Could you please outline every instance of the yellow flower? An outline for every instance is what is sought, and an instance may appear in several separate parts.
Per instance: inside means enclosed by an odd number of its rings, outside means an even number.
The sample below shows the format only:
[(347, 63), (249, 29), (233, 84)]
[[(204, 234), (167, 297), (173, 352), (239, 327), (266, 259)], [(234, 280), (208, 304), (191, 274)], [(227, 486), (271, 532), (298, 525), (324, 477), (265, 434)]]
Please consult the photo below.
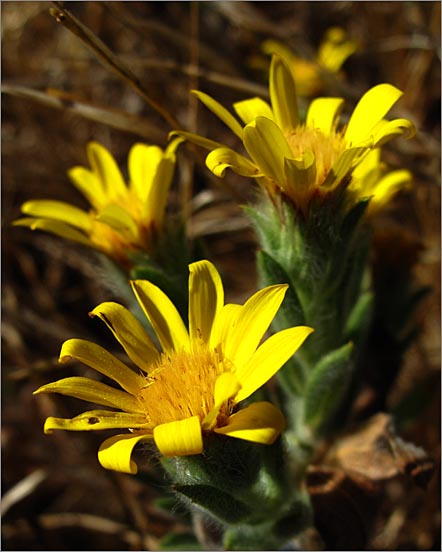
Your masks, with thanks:
[[(415, 126), (408, 120), (403, 118), (387, 121), (384, 117), (401, 96), (402, 92), (390, 84), (379, 84), (364, 94), (356, 106), (346, 127), (338, 129), (339, 115), (344, 103), (342, 98), (317, 98), (311, 102), (304, 123), (299, 118), (293, 78), (284, 61), (279, 56), (274, 56), (270, 68), (270, 95), (271, 105), (257, 97), (235, 103), (233, 107), (245, 126), (241, 124), (229, 111), (208, 95), (198, 91), (194, 92), (201, 101), (231, 129), (242, 142), (250, 158), (244, 156), (218, 142), (188, 132), (178, 131), (174, 133), (212, 151), (206, 158), (206, 165), (216, 176), (223, 177), (226, 169), (230, 168), (241, 175), (256, 178), (271, 195), (283, 192), (306, 216), (311, 200), (320, 201), (329, 194), (346, 189), (349, 184), (363, 193), (364, 185), (355, 182), (355, 170), (371, 151), (400, 135), (413, 136)], [(358, 179), (364, 179), (367, 173), (361, 170), (357, 174)], [(378, 187), (375, 183), (372, 192), (376, 195)]]
[(23, 214), (29, 217), (16, 220), (13, 224), (51, 232), (57, 235), (86, 245), (103, 252), (125, 267), (130, 266), (130, 253), (141, 250), (149, 252), (154, 233), (161, 228), (165, 211), (168, 191), (172, 180), (175, 166), (175, 152), (180, 140), (175, 140), (163, 151), (159, 146), (137, 143), (130, 149), (128, 161), (129, 185), (126, 184), (115, 160), (109, 151), (97, 142), (88, 143), (87, 154), (91, 168), (76, 166), (68, 171), (68, 175), (76, 188), (81, 192), (90, 204), (91, 208), (89, 212), (64, 202), (53, 200), (31, 200), (24, 203), (21, 208)]
[(267, 54), (276, 54), (284, 59), (291, 71), (296, 84), (296, 91), (299, 96), (311, 96), (316, 94), (322, 90), (324, 85), (324, 73), (338, 73), (346, 59), (358, 49), (357, 43), (353, 40), (347, 39), (345, 31), (338, 27), (331, 27), (326, 33), (319, 47), (315, 61), (310, 61), (297, 56), (286, 46), (281, 42), (273, 40), (268, 40), (263, 43), (263, 51)]
[(289, 328), (275, 334), (259, 345), (283, 300), (288, 285), (274, 285), (258, 291), (243, 304), (224, 304), (224, 292), (219, 274), (209, 261), (201, 261), (189, 265), (189, 331), (185, 326), (173, 304), (161, 290), (149, 282), (141, 280), (132, 281), (133, 292), (154, 329), (162, 349), (160, 353), (135, 317), (121, 305), (109, 301), (100, 305), (89, 314), (101, 318), (111, 330), (137, 369), (133, 370), (97, 344), (79, 339), (68, 340), (62, 346), (60, 361), (79, 360), (118, 383), (123, 390), (119, 390), (104, 383), (83, 377), (70, 377), (43, 386), (34, 393), (56, 392), (119, 410), (92, 410), (72, 419), (48, 418), (43, 429), (48, 434), (54, 429), (75, 430), (88, 430), (124, 428), (132, 432), (108, 438), (100, 447), (98, 455), (102, 467), (135, 474), (137, 466), (131, 459), (132, 450), (138, 442), (153, 439), (159, 450), (165, 456), (193, 455), (203, 452), (203, 434), (212, 431), (232, 437), (270, 445), (284, 428), (284, 419), (279, 410), (269, 402), (257, 402), (241, 409), (236, 408), (239, 402), (247, 398), (271, 378), (294, 353), (313, 330), (303, 326)]

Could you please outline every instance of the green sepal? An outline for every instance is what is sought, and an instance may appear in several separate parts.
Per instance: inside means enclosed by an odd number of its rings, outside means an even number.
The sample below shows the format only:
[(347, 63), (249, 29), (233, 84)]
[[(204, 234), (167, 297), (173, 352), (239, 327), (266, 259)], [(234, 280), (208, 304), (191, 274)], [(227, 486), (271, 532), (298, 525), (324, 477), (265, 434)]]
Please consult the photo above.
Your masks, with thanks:
[(207, 485), (176, 485), (172, 488), (185, 498), (192, 506), (196, 506), (225, 524), (232, 524), (244, 522), (251, 516), (251, 512), (250, 508), (240, 501), (218, 488)]
[(159, 540), (159, 550), (166, 551), (199, 551), (204, 549), (203, 547), (192, 534), (184, 533), (183, 534), (169, 533)]
[(306, 385), (304, 401), (304, 419), (306, 424), (312, 429), (317, 432), (330, 425), (350, 382), (353, 370), (353, 345), (351, 342), (327, 354), (317, 363), (312, 372)]

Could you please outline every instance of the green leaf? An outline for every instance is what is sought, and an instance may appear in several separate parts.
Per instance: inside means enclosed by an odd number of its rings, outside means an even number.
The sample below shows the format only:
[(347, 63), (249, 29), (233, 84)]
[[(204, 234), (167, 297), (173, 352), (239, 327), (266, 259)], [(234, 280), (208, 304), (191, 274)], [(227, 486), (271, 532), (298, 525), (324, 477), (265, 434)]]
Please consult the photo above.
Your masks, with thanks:
[(368, 291), (361, 294), (358, 300), (355, 304), (347, 320), (344, 334), (346, 338), (358, 344), (362, 342), (368, 331), (372, 319), (374, 303), (374, 293)]
[(283, 302), (278, 312), (276, 319), (276, 325), (278, 330), (294, 326), (306, 324), (302, 306), (297, 295), (294, 285), (289, 276), (282, 266), (270, 255), (264, 251), (257, 252), (257, 260), (258, 268), (262, 281), (261, 283), (266, 286), (270, 285), (288, 283), (289, 287), (287, 291)]
[(314, 368), (307, 383), (305, 391), (304, 415), (305, 423), (318, 432), (330, 423), (350, 382), (353, 369), (353, 343), (347, 343), (347, 344), (325, 355), (317, 364)]
[(174, 490), (185, 497), (193, 505), (197, 506), (216, 518), (225, 523), (239, 523), (247, 519), (251, 513), (250, 509), (243, 503), (218, 488), (207, 485), (175, 485)]

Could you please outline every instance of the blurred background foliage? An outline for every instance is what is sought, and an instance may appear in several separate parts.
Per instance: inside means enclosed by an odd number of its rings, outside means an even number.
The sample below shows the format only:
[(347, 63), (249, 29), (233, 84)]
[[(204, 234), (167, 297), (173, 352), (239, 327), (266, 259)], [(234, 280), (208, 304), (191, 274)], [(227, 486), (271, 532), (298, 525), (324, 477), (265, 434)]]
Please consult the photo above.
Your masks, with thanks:
[[(95, 456), (101, 436), (60, 432), (48, 437), (41, 430), (47, 415), (72, 416), (80, 412), (77, 401), (55, 396), (31, 396), (39, 385), (74, 372), (84, 376), (85, 366), (59, 367), (57, 359), (62, 341), (72, 337), (88, 338), (112, 349), (115, 345), (107, 331), (86, 314), (101, 301), (122, 300), (112, 283), (105, 279), (94, 252), (48, 235), (9, 226), (23, 201), (33, 198), (54, 198), (87, 207), (66, 176), (67, 168), (86, 163), (85, 143), (93, 139), (108, 147), (124, 170), (128, 151), (135, 140), (165, 145), (173, 116), (179, 126), (230, 144), (231, 132), (189, 95), (190, 88), (202, 89), (226, 106), (246, 97), (267, 94), (266, 56), (260, 54), (262, 42), (270, 38), (284, 42), (298, 55), (312, 60), (327, 28), (338, 25), (361, 45), (344, 64), (342, 78), (329, 78), (325, 94), (345, 96), (348, 111), (367, 88), (386, 81), (404, 90), (400, 112), (415, 123), (419, 135), (409, 142), (399, 140), (385, 149), (391, 168), (408, 168), (415, 175), (412, 193), (400, 196), (376, 222), (373, 261), (380, 294), (392, 294), (406, 270), (420, 286), (431, 287), (414, 316), (419, 337), (408, 350), (403, 363), (386, 362), (383, 380), (367, 377), (367, 392), (359, 397), (361, 411), (377, 389), (383, 408), (396, 413), (401, 435), (426, 450), (435, 462), (435, 474), (425, 490), (398, 476), (384, 481), (382, 496), (366, 546), (373, 550), (440, 550), (440, 16), (440, 2), (67, 2), (63, 4), (118, 57), (117, 66), (129, 68), (149, 97), (163, 108), (162, 116), (142, 97), (133, 81), (122, 78), (50, 14), (53, 2), (1, 2), (2, 40), (2, 446), (3, 521), (1, 547), (5, 550), (157, 550), (160, 539), (173, 533), (191, 534), (183, 510), (175, 505), (173, 516), (154, 501), (163, 494), (167, 481), (154, 481), (145, 452), (143, 481), (101, 469)], [(222, 273), (229, 301), (241, 301), (256, 289), (255, 237), (239, 206), (253, 198), (253, 188), (231, 172), (220, 182), (205, 168), (202, 153), (188, 145), (179, 150), (179, 169), (172, 189), (170, 209), (186, 215), (190, 238), (200, 237)], [(305, 542), (310, 549), (318, 546), (313, 534)], [(379, 349), (388, 346), (379, 335)]]

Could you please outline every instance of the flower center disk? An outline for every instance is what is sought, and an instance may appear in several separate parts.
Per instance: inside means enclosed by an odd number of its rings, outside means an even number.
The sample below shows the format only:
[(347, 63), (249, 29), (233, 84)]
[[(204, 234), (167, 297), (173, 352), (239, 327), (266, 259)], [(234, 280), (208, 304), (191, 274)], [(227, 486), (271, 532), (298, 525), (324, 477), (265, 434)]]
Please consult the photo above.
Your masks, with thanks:
[(148, 421), (153, 426), (197, 416), (202, 420), (214, 406), (214, 393), (215, 383), (220, 374), (225, 371), (223, 365), (216, 352), (212, 351), (204, 344), (194, 345), (191, 351), (176, 352), (170, 358), (163, 354), (159, 363), (147, 377), (145, 386), (140, 390), (139, 398), (144, 406)]

